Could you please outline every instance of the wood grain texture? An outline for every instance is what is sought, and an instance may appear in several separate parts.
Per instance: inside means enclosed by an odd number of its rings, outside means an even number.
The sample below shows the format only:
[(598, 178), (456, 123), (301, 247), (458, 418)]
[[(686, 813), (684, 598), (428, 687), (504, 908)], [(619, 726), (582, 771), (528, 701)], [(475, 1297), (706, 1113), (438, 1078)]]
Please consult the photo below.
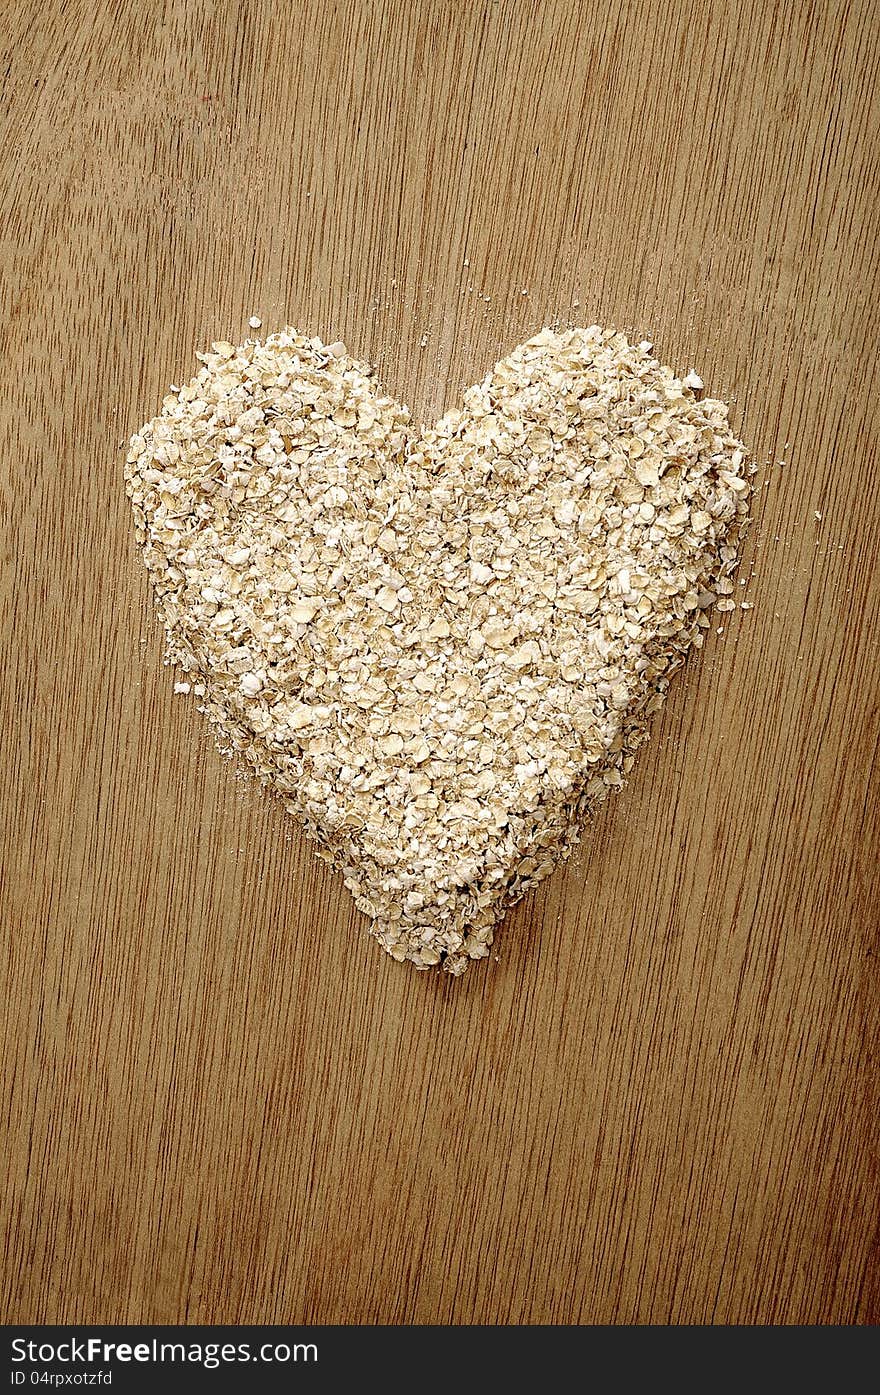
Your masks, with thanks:
[[(880, 186), (877, 12), (868, 0), (720, 0), (676, 9), (644, 2), (211, 3), (188, 0), (8, 0), (2, 12), (2, 265), (3, 933), (8, 955), (4, 1033), (3, 1316), (7, 1321), (640, 1322), (867, 1322), (878, 1319), (876, 1016), (880, 599), (876, 309)], [(495, 959), (455, 981), (396, 965), (372, 944), (340, 881), (317, 863), (283, 811), (214, 751), (199, 716), (173, 692), (122, 488), (120, 446), (211, 339), (241, 336), (252, 313), (345, 342), (379, 365), (384, 382), (427, 420), (544, 322), (603, 322), (654, 339), (663, 358), (735, 401), (733, 420), (763, 465), (741, 591), (757, 608), (732, 615), (678, 682), (625, 792), (598, 817), (576, 859), (508, 917)]]

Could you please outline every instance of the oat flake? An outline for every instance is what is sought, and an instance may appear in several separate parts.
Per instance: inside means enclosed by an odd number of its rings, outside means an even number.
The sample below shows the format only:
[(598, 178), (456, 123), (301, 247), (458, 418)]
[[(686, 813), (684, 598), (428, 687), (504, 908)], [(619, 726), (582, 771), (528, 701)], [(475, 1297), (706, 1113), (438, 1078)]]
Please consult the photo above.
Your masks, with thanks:
[(586, 816), (627, 776), (673, 673), (709, 627), (708, 608), (732, 609), (730, 581), (747, 516), (751, 468), (720, 401), (696, 399), (697, 374), (683, 381), (651, 356), (651, 346), (594, 326), (561, 333), (544, 330), (505, 359), (431, 430), (421, 432), (346, 348), (284, 330), (261, 343), (216, 343), (191, 382), (165, 399), (161, 413), (131, 438), (125, 473), (144, 559), (153, 579), (170, 658), (192, 685), (223, 749), (240, 751), (341, 873), (376, 938), (395, 959), (460, 974), (470, 959), (487, 957), (495, 925), (506, 909), (571, 851)]

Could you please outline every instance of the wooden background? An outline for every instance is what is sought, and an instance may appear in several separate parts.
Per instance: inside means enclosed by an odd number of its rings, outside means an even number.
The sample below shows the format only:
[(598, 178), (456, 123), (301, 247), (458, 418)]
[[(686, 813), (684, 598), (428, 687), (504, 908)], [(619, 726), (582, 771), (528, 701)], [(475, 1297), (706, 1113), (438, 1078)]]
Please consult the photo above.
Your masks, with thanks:
[[(7, 0), (2, 13), (2, 248), (3, 932), (9, 958), (3, 1050), (2, 1317), (21, 1321), (626, 1322), (866, 1322), (878, 1319), (876, 1071), (880, 607), (877, 344), (880, 24), (871, 3), (741, 0), (675, 7), (634, 3), (408, 3)], [(576, 860), (509, 916), (494, 960), (453, 981), (393, 964), (368, 938), (339, 881), (315, 861), (284, 812), (214, 751), (192, 701), (174, 697), (122, 489), (120, 446), (212, 338), (242, 336), (250, 313), (337, 338), (379, 364), (385, 383), (428, 419), (544, 322), (604, 322), (654, 339), (663, 358), (734, 400), (734, 420), (762, 465), (739, 610), (680, 679), (626, 790), (598, 818)]]

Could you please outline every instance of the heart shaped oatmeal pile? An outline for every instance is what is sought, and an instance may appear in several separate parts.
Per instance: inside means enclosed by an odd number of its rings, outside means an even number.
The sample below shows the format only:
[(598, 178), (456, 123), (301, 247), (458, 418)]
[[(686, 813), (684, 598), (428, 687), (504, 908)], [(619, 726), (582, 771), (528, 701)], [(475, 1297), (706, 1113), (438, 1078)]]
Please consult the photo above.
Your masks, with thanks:
[(507, 908), (569, 853), (586, 815), (625, 778), (675, 669), (709, 624), (707, 608), (728, 592), (748, 509), (750, 466), (720, 401), (704, 400), (651, 355), (651, 347), (595, 327), (560, 333), (544, 330), (505, 359), (429, 432), (416, 431), (406, 408), (382, 393), (369, 366), (290, 330), (239, 346), (215, 343), (194, 380), (165, 399), (161, 413), (131, 439), (125, 472), (140, 541), (155, 587), (171, 660), (182, 668), (225, 750), (240, 751), (341, 873), (378, 941), (394, 958), (457, 973), (489, 952), (494, 926)]

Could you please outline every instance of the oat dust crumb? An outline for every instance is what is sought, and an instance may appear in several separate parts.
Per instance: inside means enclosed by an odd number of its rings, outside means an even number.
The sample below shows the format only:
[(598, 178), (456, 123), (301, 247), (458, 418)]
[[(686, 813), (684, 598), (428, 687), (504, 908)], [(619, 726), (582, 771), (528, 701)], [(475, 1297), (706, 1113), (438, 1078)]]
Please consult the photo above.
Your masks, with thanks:
[(731, 578), (747, 516), (752, 468), (721, 401), (697, 398), (696, 374), (683, 381), (651, 356), (651, 348), (595, 326), (558, 333), (546, 329), (510, 354), (430, 431), (415, 430), (407, 409), (383, 393), (371, 369), (344, 348), (286, 330), (260, 342), (214, 344), (201, 369), (130, 442), (125, 473), (143, 556), (155, 586), (169, 657), (198, 697), (223, 750), (240, 752), (339, 870), (377, 940), (396, 959), (457, 974), (490, 952), (495, 925), (507, 909), (570, 853), (586, 817), (625, 780), (673, 674), (710, 626), (709, 611), (733, 609)]

